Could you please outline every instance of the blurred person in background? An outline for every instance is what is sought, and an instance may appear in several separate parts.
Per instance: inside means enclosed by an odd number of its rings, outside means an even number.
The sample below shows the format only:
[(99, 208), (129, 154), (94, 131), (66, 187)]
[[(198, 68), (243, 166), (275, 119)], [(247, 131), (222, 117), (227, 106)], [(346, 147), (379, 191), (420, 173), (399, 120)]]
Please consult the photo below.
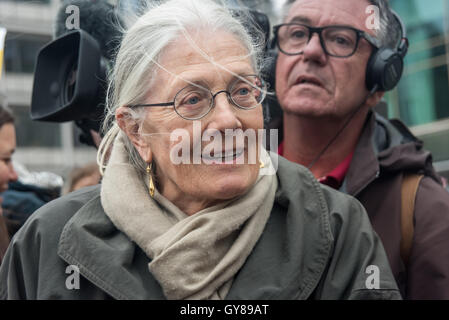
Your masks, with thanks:
[(100, 182), (101, 176), (97, 163), (90, 163), (82, 167), (73, 169), (69, 175), (67, 193), (72, 192), (84, 187), (88, 186), (92, 186), (97, 184)]
[[(17, 173), (15, 171), (12, 162), (12, 156), (16, 148), (16, 137), (14, 125), (14, 119), (12, 113), (0, 105), (0, 193), (2, 193), (8, 189), (8, 183), (15, 181), (18, 179)], [(0, 207), (0, 265), (2, 261), (10, 240), (10, 230), (15, 228), (14, 223), (4, 218), (2, 209)], [(0, 196), (0, 203), (3, 203), (3, 196)]]
[(14, 124), (14, 116), (10, 111), (0, 106), (0, 205), (0, 262), (8, 246), (9, 241), (25, 222), (32, 213), (46, 203), (60, 196), (62, 182), (62, 178), (55, 174), (48, 172), (29, 172), (22, 164), (12, 161), (12, 156), (16, 148), (16, 134)]
[(18, 176), (18, 180), (9, 182), (9, 188), (3, 194), (3, 201), (2, 205), (3, 212), (3, 216), (10, 221), (12, 227), (9, 231), (11, 238), (17, 231), (35, 211), (46, 203), (60, 196), (63, 184), (62, 177), (54, 173), (46, 171), (30, 171), (21, 163), (14, 161), (14, 168)]

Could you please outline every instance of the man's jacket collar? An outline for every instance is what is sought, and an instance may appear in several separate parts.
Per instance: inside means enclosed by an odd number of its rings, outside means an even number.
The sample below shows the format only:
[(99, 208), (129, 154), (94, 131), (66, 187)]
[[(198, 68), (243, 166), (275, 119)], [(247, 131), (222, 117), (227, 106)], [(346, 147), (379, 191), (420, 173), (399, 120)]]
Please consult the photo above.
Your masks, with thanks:
[(430, 152), (423, 150), (423, 143), (413, 135), (405, 125), (400, 120), (388, 120), (376, 113), (370, 111), (368, 115), (360, 137), (355, 150), (353, 158), (341, 190), (356, 197), (364, 188), (381, 175), (398, 173), (403, 171), (420, 172), (433, 178), (436, 182), (441, 183), (432, 165), (432, 158)]

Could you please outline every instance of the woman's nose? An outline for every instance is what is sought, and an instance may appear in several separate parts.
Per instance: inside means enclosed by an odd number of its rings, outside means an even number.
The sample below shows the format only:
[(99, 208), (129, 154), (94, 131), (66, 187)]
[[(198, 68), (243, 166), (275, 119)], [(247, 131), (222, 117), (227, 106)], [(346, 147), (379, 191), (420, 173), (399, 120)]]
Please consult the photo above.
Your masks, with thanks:
[(224, 91), (215, 96), (214, 105), (212, 112), (212, 118), (208, 126), (211, 129), (215, 129), (224, 132), (225, 129), (235, 129), (242, 128), (242, 125), (237, 115), (238, 111), (237, 109), (229, 99), (226, 93)]

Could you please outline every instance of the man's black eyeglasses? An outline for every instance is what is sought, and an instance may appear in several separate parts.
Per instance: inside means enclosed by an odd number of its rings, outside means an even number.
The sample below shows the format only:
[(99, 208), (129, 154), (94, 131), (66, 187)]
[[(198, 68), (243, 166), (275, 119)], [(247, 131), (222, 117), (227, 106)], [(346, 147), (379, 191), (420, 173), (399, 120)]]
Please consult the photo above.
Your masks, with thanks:
[(303, 24), (295, 23), (288, 23), (275, 26), (274, 27), (275, 41), (280, 51), (287, 55), (295, 55), (302, 54), (307, 44), (308, 44), (314, 33), (318, 34), (322, 48), (327, 55), (334, 57), (344, 58), (352, 56), (357, 50), (360, 39), (364, 38), (374, 47), (379, 48), (379, 41), (372, 36), (361, 30), (347, 26), (337, 26), (311, 27)]

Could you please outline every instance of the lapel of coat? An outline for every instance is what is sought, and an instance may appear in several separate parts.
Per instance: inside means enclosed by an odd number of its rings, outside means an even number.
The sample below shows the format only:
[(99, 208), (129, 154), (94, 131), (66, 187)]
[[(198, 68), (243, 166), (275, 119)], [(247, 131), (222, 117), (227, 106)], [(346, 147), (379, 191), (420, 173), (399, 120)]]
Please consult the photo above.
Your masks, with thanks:
[(333, 238), (331, 233), (328, 208), (319, 184), (308, 170), (279, 156), (278, 177), (278, 189), (272, 211), (263, 233), (244, 265), (235, 278), (226, 300), (254, 300), (307, 299), (311, 298), (325, 271), (333, 248)]
[(117, 229), (105, 214), (100, 201), (99, 194), (81, 208), (66, 224), (61, 235), (58, 248), (58, 255), (69, 264), (77, 266), (81, 275), (115, 299), (165, 299), (160, 286), (148, 270), (148, 264), (150, 260), (141, 249), (124, 234)]
[(376, 126), (375, 115), (373, 112), (369, 112), (360, 137), (355, 150), (353, 158), (340, 191), (347, 193), (353, 196), (357, 196), (365, 187), (377, 177), (379, 176), (380, 170), (379, 163), (377, 157), (378, 150), (376, 149), (376, 145), (375, 124)]

